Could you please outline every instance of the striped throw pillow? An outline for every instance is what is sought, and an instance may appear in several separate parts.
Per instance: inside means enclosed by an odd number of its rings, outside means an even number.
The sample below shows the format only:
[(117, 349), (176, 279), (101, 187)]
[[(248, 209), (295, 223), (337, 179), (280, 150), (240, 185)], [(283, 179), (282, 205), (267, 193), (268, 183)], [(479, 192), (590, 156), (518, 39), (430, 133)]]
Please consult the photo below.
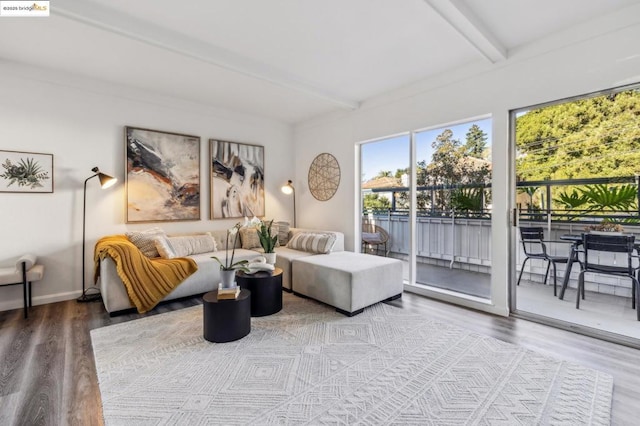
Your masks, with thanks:
[(299, 232), (294, 235), (288, 243), (286, 247), (293, 249), (312, 253), (325, 254), (330, 252), (334, 245), (336, 240), (335, 234), (327, 233)]

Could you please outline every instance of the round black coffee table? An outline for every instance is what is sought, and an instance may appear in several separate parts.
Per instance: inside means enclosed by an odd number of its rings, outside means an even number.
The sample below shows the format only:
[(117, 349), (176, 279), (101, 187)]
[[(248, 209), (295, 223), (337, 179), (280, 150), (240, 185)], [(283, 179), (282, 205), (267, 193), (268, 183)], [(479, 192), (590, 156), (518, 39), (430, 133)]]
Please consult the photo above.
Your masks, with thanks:
[(247, 289), (251, 291), (251, 316), (257, 317), (269, 315), (279, 312), (282, 308), (282, 278), (283, 270), (279, 268), (275, 268), (274, 272), (260, 271), (253, 274), (249, 274), (239, 271), (237, 272), (236, 277), (237, 284), (243, 289)]
[(204, 309), (203, 320), (204, 338), (209, 341), (219, 343), (229, 342), (240, 339), (249, 334), (251, 327), (251, 292), (243, 288), (236, 299), (224, 300), (217, 300), (217, 290), (206, 293), (203, 297), (203, 305)]

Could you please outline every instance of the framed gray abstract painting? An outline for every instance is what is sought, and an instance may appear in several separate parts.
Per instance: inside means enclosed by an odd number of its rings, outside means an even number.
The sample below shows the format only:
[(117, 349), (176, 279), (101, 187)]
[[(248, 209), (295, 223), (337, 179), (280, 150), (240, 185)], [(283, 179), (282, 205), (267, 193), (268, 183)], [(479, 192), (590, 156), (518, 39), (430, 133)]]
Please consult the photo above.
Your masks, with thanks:
[(125, 184), (126, 192), (126, 223), (145, 222), (200, 220), (200, 137), (125, 126), (126, 158)]
[(53, 155), (49, 154), (0, 150), (0, 192), (41, 193), (53, 193)]
[(211, 175), (210, 179), (211, 197), (211, 219), (250, 217), (256, 216), (261, 217), (265, 215), (264, 188), (264, 147), (256, 145), (210, 139), (210, 159)]

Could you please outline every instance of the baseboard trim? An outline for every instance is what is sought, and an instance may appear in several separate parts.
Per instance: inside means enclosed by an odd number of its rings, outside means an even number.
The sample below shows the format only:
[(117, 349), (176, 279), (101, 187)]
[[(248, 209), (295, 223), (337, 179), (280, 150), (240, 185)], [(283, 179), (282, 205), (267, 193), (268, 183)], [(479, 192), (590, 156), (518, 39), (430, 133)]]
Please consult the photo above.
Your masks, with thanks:
[[(78, 290), (79, 291), (66, 292), (32, 297), (32, 302), (33, 306), (41, 305), (75, 299), (81, 296), (82, 291)], [(18, 309), (23, 309), (23, 304), (22, 297), (18, 299), (6, 300), (0, 302), (0, 311), (4, 311)]]

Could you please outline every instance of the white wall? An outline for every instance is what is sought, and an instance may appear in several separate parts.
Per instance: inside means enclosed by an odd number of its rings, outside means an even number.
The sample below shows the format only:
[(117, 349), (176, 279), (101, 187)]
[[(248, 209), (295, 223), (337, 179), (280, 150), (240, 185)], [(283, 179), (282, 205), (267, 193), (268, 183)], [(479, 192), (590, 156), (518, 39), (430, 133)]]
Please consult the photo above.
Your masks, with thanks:
[[(640, 7), (632, 7), (614, 16), (607, 16), (549, 37), (535, 44), (510, 52), (508, 60), (494, 65), (479, 63), (402, 89), (367, 102), (358, 110), (316, 119), (296, 126), (294, 136), (295, 143), (296, 183), (299, 190), (298, 226), (340, 230), (345, 233), (347, 249), (359, 248), (357, 226), (359, 213), (355, 202), (359, 180), (355, 147), (358, 142), (488, 114), (493, 117), (493, 204), (494, 210), (492, 244), (494, 256), (492, 282), (493, 306), (462, 300), (465, 305), (501, 314), (507, 314), (507, 293), (509, 246), (510, 237), (507, 216), (513, 190), (510, 181), (509, 110), (640, 81), (640, 56), (637, 49), (640, 36)], [(322, 152), (329, 152), (338, 159), (343, 173), (338, 193), (328, 202), (319, 202), (310, 195), (306, 186), (306, 176), (309, 165), (315, 156)]]
[[(293, 163), (292, 129), (290, 125), (220, 109), (216, 109), (150, 93), (37, 68), (28, 67), (0, 61), (0, 149), (54, 154), (54, 194), (1, 193), (0, 224), (2, 231), (0, 251), (0, 262), (6, 263), (26, 252), (34, 252), (46, 267), (45, 278), (33, 286), (34, 305), (78, 297), (82, 288), (81, 273), (82, 208), (83, 183), (94, 166), (120, 180), (116, 186), (106, 190), (100, 189), (97, 179), (89, 180), (87, 194), (87, 283), (91, 283), (93, 245), (101, 236), (160, 225), (168, 232), (189, 232), (228, 228), (237, 220), (209, 220), (208, 138), (216, 138), (265, 146), (266, 217), (292, 221), (291, 199), (280, 192), (280, 187), (291, 175), (288, 171)], [(196, 135), (201, 137), (201, 221), (128, 225), (124, 223), (124, 125)], [(22, 307), (22, 286), (0, 287), (0, 310)]]

